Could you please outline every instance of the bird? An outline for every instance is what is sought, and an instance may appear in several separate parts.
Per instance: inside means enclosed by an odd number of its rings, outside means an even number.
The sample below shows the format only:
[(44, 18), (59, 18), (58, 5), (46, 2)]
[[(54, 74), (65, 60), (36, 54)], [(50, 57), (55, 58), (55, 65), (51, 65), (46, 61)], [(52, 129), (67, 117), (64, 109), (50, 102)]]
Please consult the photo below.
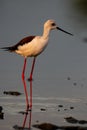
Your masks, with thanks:
[(55, 21), (56, 20), (51, 19), (47, 20), (44, 24), (43, 28), (43, 32), (41, 36), (32, 35), (30, 36), (25, 37), (16, 44), (12, 46), (6, 47), (1, 48), (5, 50), (5, 51), (14, 52), (24, 57), (24, 63), (22, 73), (22, 78), (24, 78), (26, 67), (27, 58), (29, 57), (33, 57), (33, 60), (30, 74), (29, 79), (29, 81), (33, 80), (33, 73), (36, 60), (36, 57), (42, 53), (45, 49), (47, 47), (50, 35), (51, 30), (59, 30), (70, 35), (74, 35), (73, 34), (66, 31), (62, 29), (58, 26), (57, 25)]

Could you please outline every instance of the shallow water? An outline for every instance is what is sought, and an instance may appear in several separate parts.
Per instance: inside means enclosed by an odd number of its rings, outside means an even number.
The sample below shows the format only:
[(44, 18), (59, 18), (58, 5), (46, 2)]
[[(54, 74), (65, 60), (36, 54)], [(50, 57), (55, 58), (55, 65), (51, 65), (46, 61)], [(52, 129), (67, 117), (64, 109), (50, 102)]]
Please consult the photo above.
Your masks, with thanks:
[[(65, 117), (69, 117), (71, 116), (76, 118), (80, 120), (86, 120), (87, 118), (86, 114), (87, 112), (87, 98), (86, 93), (87, 89), (84, 82), (84, 86), (77, 85), (75, 86), (71, 83), (74, 83), (70, 80), (69, 82), (67, 79), (59, 79), (54, 81), (54, 86), (52, 83), (53, 83), (52, 79), (51, 82), (49, 79), (49, 86), (44, 85), (43, 81), (44, 82), (46, 82), (46, 78), (45, 80), (34, 80), (33, 83), (32, 88), (33, 86), (33, 105), (31, 115), (31, 127), (32, 127), (32, 125), (38, 122), (39, 123), (47, 122), (52, 123), (58, 125), (71, 125), (64, 120)], [(1, 123), (0, 127), (4, 130), (9, 129), (13, 129), (13, 126), (18, 125), (18, 126), (22, 126), (23, 124), (24, 116), (26, 116), (19, 113), (20, 112), (26, 111), (26, 108), (25, 95), (22, 88), (24, 86), (21, 86), (20, 92), (23, 94), (20, 96), (15, 96), (5, 95), (1, 93), (0, 100), (0, 105), (3, 106), (4, 118), (4, 120), (1, 120), (0, 123)], [(28, 118), (26, 122), (26, 127), (28, 127), (29, 121), (29, 119)], [(26, 81), (28, 86), (28, 90), (29, 88), (29, 83), (30, 82)], [(81, 81), (79, 81), (79, 85)], [(70, 108), (73, 107), (73, 109)], [(35, 129), (35, 128), (31, 128), (33, 129)], [(57, 82), (56, 84), (55, 83), (56, 82)], [(42, 86), (41, 84), (42, 82)], [(29, 118), (29, 116), (27, 117)], [(56, 85), (57, 84), (57, 87)]]
[[(14, 1), (10, 0), (8, 1), (2, 0), (4, 1), (0, 1), (0, 48), (13, 45), (19, 41), (23, 37), (34, 34), (37, 35), (42, 35), (43, 23), (48, 19), (55, 19), (58, 26), (69, 32), (75, 35), (72, 37), (61, 32), (57, 31), (53, 31), (51, 35), (49, 45), (46, 51), (42, 55), (37, 58), (33, 78), (34, 76), (34, 80), (32, 83), (33, 92), (32, 90), (33, 97), (32, 112), (29, 112), (29, 115), (27, 117), (26, 126), (28, 129), (30, 121), (31, 121), (31, 128), (33, 124), (47, 122), (58, 125), (75, 125), (66, 122), (64, 118), (72, 116), (73, 117), (80, 120), (87, 120), (87, 60), (87, 41), (84, 39), (87, 39), (87, 18), (79, 12), (75, 10), (72, 4), (73, 0), (61, 0), (49, 1), (51, 0), (43, 1), (22, 1), (24, 0)], [(13, 130), (13, 126), (17, 125), (19, 126), (23, 126), (24, 119), (25, 115), (18, 113), (26, 111), (26, 102), (23, 84), (21, 77), (21, 73), (23, 64), (23, 58), (14, 54), (5, 52), (0, 50), (0, 104), (3, 108), (4, 116), (4, 120), (0, 120), (0, 129), (5, 130)], [(2, 93), (5, 91), (17, 91), (23, 94), (20, 96), (16, 96), (6, 95)], [(29, 77), (29, 73), (31, 66), (32, 59), (28, 59), (25, 77), (27, 78)], [(30, 91), (30, 83), (26, 80), (28, 95)], [(33, 127), (32, 130), (36, 130)], [(30, 120), (27, 118), (32, 118)], [(87, 126), (86, 124), (82, 126)]]

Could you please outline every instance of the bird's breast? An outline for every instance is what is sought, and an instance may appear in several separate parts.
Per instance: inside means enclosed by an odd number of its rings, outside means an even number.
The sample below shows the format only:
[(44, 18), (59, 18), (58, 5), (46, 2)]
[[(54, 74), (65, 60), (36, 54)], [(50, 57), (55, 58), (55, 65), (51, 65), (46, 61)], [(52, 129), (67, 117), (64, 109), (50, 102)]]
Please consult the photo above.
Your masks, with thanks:
[(32, 41), (21, 46), (19, 46), (18, 50), (15, 52), (23, 56), (28, 57), (36, 56), (43, 52), (46, 47), (48, 43), (48, 39), (49, 38), (45, 39), (41, 37), (37, 36), (36, 39), (35, 37), (33, 41), (32, 39)]
[(46, 47), (48, 43), (48, 39), (39, 38), (39, 40), (37, 37), (36, 41), (35, 41), (33, 46), (32, 47), (33, 56), (36, 56), (43, 52)]

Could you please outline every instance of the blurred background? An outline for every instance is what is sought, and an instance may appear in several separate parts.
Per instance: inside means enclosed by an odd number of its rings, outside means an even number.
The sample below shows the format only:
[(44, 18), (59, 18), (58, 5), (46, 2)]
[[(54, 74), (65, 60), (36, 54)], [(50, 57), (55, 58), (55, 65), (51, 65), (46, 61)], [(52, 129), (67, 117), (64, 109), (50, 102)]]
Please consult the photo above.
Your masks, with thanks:
[[(87, 0), (57, 0), (53, 1), (47, 0), (42, 1), (40, 0), (35, 1), (33, 0), (7, 0), (9, 1), (4, 0), (0, 0), (0, 48), (7, 46), (11, 46), (15, 44), (21, 40), (23, 38), (30, 35), (42, 35), (43, 31), (43, 25), (45, 21), (49, 19), (53, 19), (55, 20), (57, 25), (63, 29), (75, 35), (71, 36), (64, 33), (56, 30), (51, 32), (49, 44), (44, 53), (37, 58), (34, 74), (34, 79), (37, 80), (46, 80), (42, 86), (52, 85), (53, 86), (49, 81), (50, 80), (55, 80), (57, 81), (61, 79), (65, 79), (69, 77), (73, 78), (73, 80), (84, 80), (86, 83), (87, 75)], [(11, 53), (10, 53), (0, 50), (0, 82), (2, 90), (6, 89), (7, 87), (13, 89), (20, 89), (21, 83), (21, 73), (24, 60), (21, 56)], [(32, 58), (29, 58), (27, 63), (26, 78), (27, 76), (28, 78), (31, 65)], [(54, 85), (57, 85), (56, 81)]]
[[(74, 116), (79, 119), (87, 119), (86, 112), (87, 114), (87, 0), (41, 0), (0, 0), (0, 48), (4, 47), (11, 46), (17, 43), (23, 38), (30, 35), (42, 35), (43, 31), (43, 25), (46, 20), (50, 19), (54, 19), (59, 27), (75, 35), (71, 36), (57, 30), (51, 32), (49, 44), (45, 51), (41, 55), (37, 57), (36, 64), (33, 77), (34, 77), (33, 88), (33, 115), (32, 122), (34, 123), (39, 120), (50, 122), (57, 124), (64, 124), (64, 117), (69, 116)], [(21, 75), (24, 59), (24, 58), (16, 54), (7, 52), (0, 49), (0, 105), (2, 105), (4, 109), (5, 117), (4, 121), (1, 122), (0, 128), (4, 130), (10, 129), (16, 124), (20, 125), (24, 117), (19, 116), (18, 111), (22, 110), (23, 112), (25, 109), (25, 97), (24, 90), (22, 82)], [(8, 96), (3, 94), (3, 91), (18, 91), (22, 93), (22, 96), (16, 97)], [(29, 78), (29, 73), (31, 69), (32, 58), (28, 58), (27, 67), (25, 76), (27, 80), (28, 76)], [(65, 106), (58, 112), (58, 104)], [(41, 108), (47, 108), (47, 111), (45, 113), (40, 111)], [(27, 89), (29, 90), (29, 83), (26, 79)], [(71, 112), (70, 106), (74, 108)], [(65, 107), (65, 112), (64, 110)]]

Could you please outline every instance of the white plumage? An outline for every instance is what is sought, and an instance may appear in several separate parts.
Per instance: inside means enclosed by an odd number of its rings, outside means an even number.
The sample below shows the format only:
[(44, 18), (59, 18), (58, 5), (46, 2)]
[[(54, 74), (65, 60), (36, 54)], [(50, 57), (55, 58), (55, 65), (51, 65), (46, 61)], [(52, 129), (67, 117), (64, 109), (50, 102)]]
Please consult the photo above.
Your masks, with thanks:
[(44, 25), (43, 32), (42, 36), (29, 36), (24, 38), (15, 45), (8, 47), (1, 48), (4, 49), (7, 51), (14, 52), (21, 55), (25, 57), (23, 69), (22, 76), (24, 77), (25, 70), (26, 66), (26, 63), (27, 57), (34, 57), (34, 58), (31, 71), (30, 76), (30, 80), (32, 80), (32, 76), (34, 68), (35, 61), (37, 56), (43, 52), (47, 45), (49, 40), (50, 31), (55, 29), (60, 30), (70, 35), (72, 35), (72, 34), (66, 31), (65, 31), (57, 26), (54, 20), (47, 20)]

